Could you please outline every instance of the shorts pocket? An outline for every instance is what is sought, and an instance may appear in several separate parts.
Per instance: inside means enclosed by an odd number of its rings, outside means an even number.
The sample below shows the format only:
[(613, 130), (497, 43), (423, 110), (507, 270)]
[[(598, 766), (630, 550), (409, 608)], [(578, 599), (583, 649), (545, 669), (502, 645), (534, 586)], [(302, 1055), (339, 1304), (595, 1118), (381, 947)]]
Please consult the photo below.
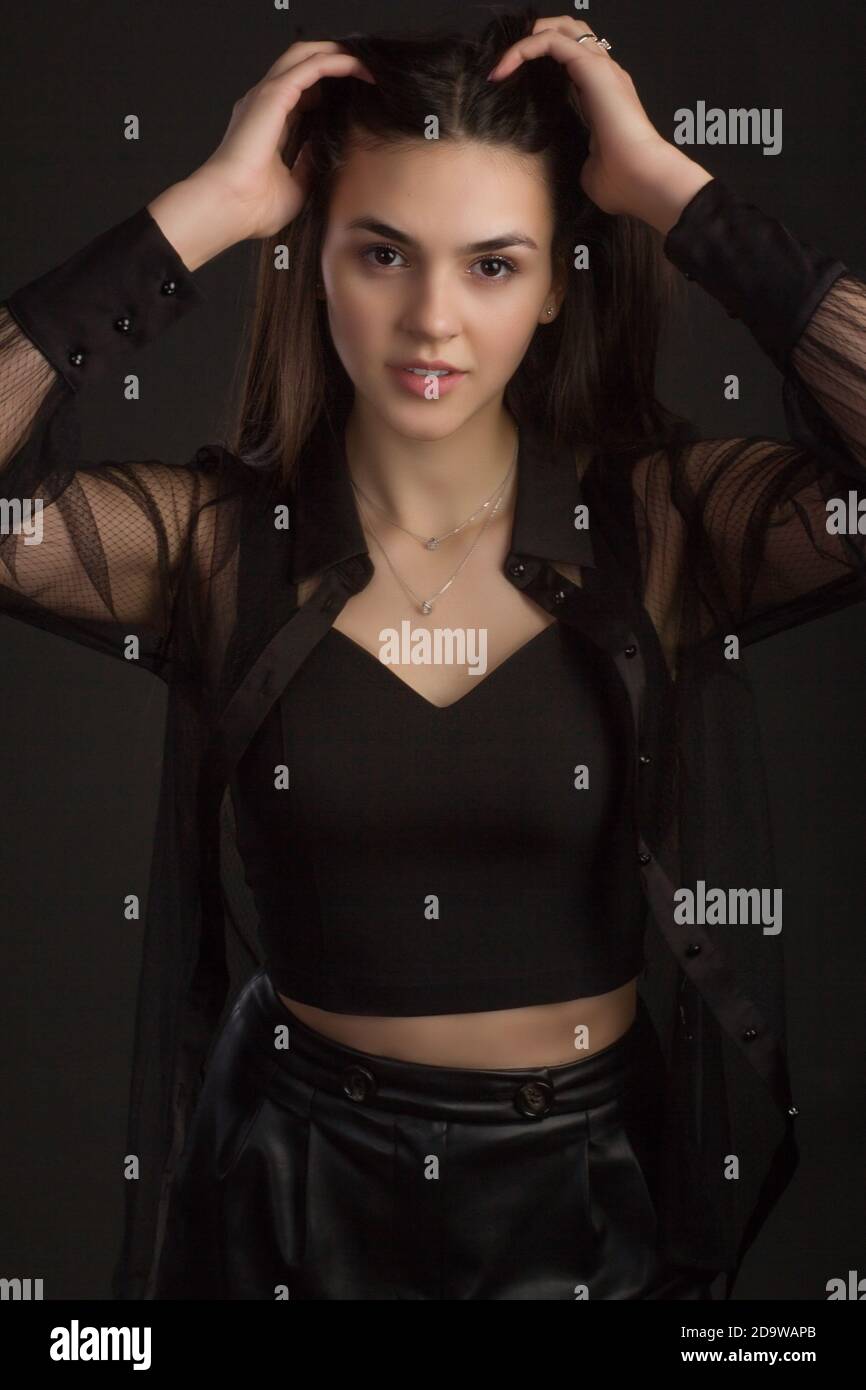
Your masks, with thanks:
[(302, 1269), (306, 1247), (310, 1132), (309, 1119), (292, 1105), (283, 1105), (283, 1098), (262, 1092), (234, 1136), (229, 1161), (220, 1184), (220, 1224), (229, 1297), (270, 1300), (305, 1296)]
[(587, 1112), (589, 1132), (587, 1154), (590, 1218), (598, 1243), (597, 1249), (599, 1260), (596, 1278), (590, 1288), (590, 1296), (617, 1299), (641, 1299), (655, 1276), (659, 1230), (656, 1206), (634, 1142), (624, 1121), (621, 1103), (616, 1100)]
[(266, 1098), (265, 1093), (261, 1092), (257, 1096), (253, 1096), (243, 1113), (239, 1122), (235, 1124), (230, 1142), (222, 1146), (217, 1174), (219, 1181), (225, 1181), (232, 1175), (244, 1153), (256, 1122), (261, 1112)]

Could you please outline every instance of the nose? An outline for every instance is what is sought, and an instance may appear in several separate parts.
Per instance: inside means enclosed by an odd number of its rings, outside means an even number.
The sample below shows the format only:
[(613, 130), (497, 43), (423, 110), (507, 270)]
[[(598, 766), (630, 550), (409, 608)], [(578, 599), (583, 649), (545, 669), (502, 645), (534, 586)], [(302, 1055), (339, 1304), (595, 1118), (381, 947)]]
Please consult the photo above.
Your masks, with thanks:
[(407, 290), (407, 299), (401, 319), (401, 327), (416, 339), (432, 344), (443, 343), (457, 335), (461, 329), (454, 287), (445, 273), (422, 275)]

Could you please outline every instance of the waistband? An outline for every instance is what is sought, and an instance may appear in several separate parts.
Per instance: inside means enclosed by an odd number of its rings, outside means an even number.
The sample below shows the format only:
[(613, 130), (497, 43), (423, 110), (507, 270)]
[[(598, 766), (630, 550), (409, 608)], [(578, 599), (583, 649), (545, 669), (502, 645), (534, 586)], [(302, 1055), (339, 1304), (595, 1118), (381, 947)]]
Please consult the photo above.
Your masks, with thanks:
[[(259, 1061), (267, 1067), (267, 1088), (278, 1097), (282, 1086), (289, 1094), (296, 1079), (370, 1109), (414, 1114), (431, 1118), (510, 1122), (516, 1119), (538, 1120), (549, 1114), (581, 1111), (605, 1104), (623, 1095), (632, 1076), (640, 1031), (640, 1012), (624, 1035), (600, 1051), (565, 1065), (501, 1069), (455, 1068), (390, 1058), (366, 1052), (329, 1038), (308, 1026), (282, 1002), (263, 966), (242, 989), (235, 1006), (252, 1026), (250, 1038)], [(288, 1025), (288, 1047), (275, 1048), (275, 1027)]]

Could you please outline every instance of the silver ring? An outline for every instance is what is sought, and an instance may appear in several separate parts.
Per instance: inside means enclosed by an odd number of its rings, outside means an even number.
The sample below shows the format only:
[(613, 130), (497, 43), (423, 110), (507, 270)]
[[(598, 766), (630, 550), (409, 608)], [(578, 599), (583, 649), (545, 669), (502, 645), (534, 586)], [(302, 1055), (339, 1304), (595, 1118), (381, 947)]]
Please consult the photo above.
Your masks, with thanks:
[(599, 38), (594, 34), (585, 34), (575, 41), (579, 44), (587, 39), (591, 39), (598, 43), (601, 48), (607, 51), (610, 51), (612, 46), (605, 38)]

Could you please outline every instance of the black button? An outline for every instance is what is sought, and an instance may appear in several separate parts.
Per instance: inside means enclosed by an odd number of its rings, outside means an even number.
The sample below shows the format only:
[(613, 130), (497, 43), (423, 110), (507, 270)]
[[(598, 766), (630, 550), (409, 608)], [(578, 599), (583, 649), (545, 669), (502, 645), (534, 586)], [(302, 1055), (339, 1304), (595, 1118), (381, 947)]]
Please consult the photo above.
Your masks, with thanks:
[(122, 316), (114, 321), (114, 326), (117, 331), (126, 334), (130, 332), (132, 325), (132, 320), (127, 316)]
[(68, 354), (68, 360), (70, 364), (76, 367), (82, 366), (85, 360), (85, 354), (79, 350), (75, 350)]
[(701, 952), (702, 948), (701, 943), (688, 943), (685, 953), (688, 957), (693, 957), (697, 955)]
[(652, 760), (651, 755), (643, 753), (639, 755), (639, 762), (641, 766), (646, 766), (650, 765)]
[(514, 577), (520, 577), (525, 571), (525, 565), (521, 562), (517, 562), (509, 565), (509, 573)]
[(646, 865), (650, 862), (652, 858), (651, 854), (645, 851), (641, 851), (638, 856), (639, 861), (642, 865)]
[(552, 1086), (542, 1081), (530, 1081), (522, 1085), (516, 1093), (514, 1103), (519, 1112), (528, 1116), (534, 1116), (547, 1113), (553, 1104), (554, 1094)]
[(688, 272), (684, 272), (684, 275), (687, 280), (691, 281), (695, 281), (695, 276)]
[(757, 1031), (754, 1027), (750, 1027), (742, 1032), (742, 1039), (745, 1041), (752, 1041), (758, 1036)]
[(353, 1064), (344, 1070), (342, 1090), (353, 1101), (364, 1101), (376, 1088), (375, 1078), (366, 1068)]
[(554, 593), (553, 598), (554, 603), (559, 604), (565, 601), (567, 595), (565, 590), (560, 589)]
[(161, 294), (168, 296), (172, 296), (176, 294), (178, 285), (177, 281), (173, 280), (165, 280), (161, 286)]
[(790, 1105), (787, 1110), (787, 1114), (792, 1117), (795, 1117), (800, 1114), (799, 1109), (796, 1105)]
[(631, 658), (635, 656), (637, 652), (637, 647), (634, 645), (629, 645), (625, 649), (625, 657)]

